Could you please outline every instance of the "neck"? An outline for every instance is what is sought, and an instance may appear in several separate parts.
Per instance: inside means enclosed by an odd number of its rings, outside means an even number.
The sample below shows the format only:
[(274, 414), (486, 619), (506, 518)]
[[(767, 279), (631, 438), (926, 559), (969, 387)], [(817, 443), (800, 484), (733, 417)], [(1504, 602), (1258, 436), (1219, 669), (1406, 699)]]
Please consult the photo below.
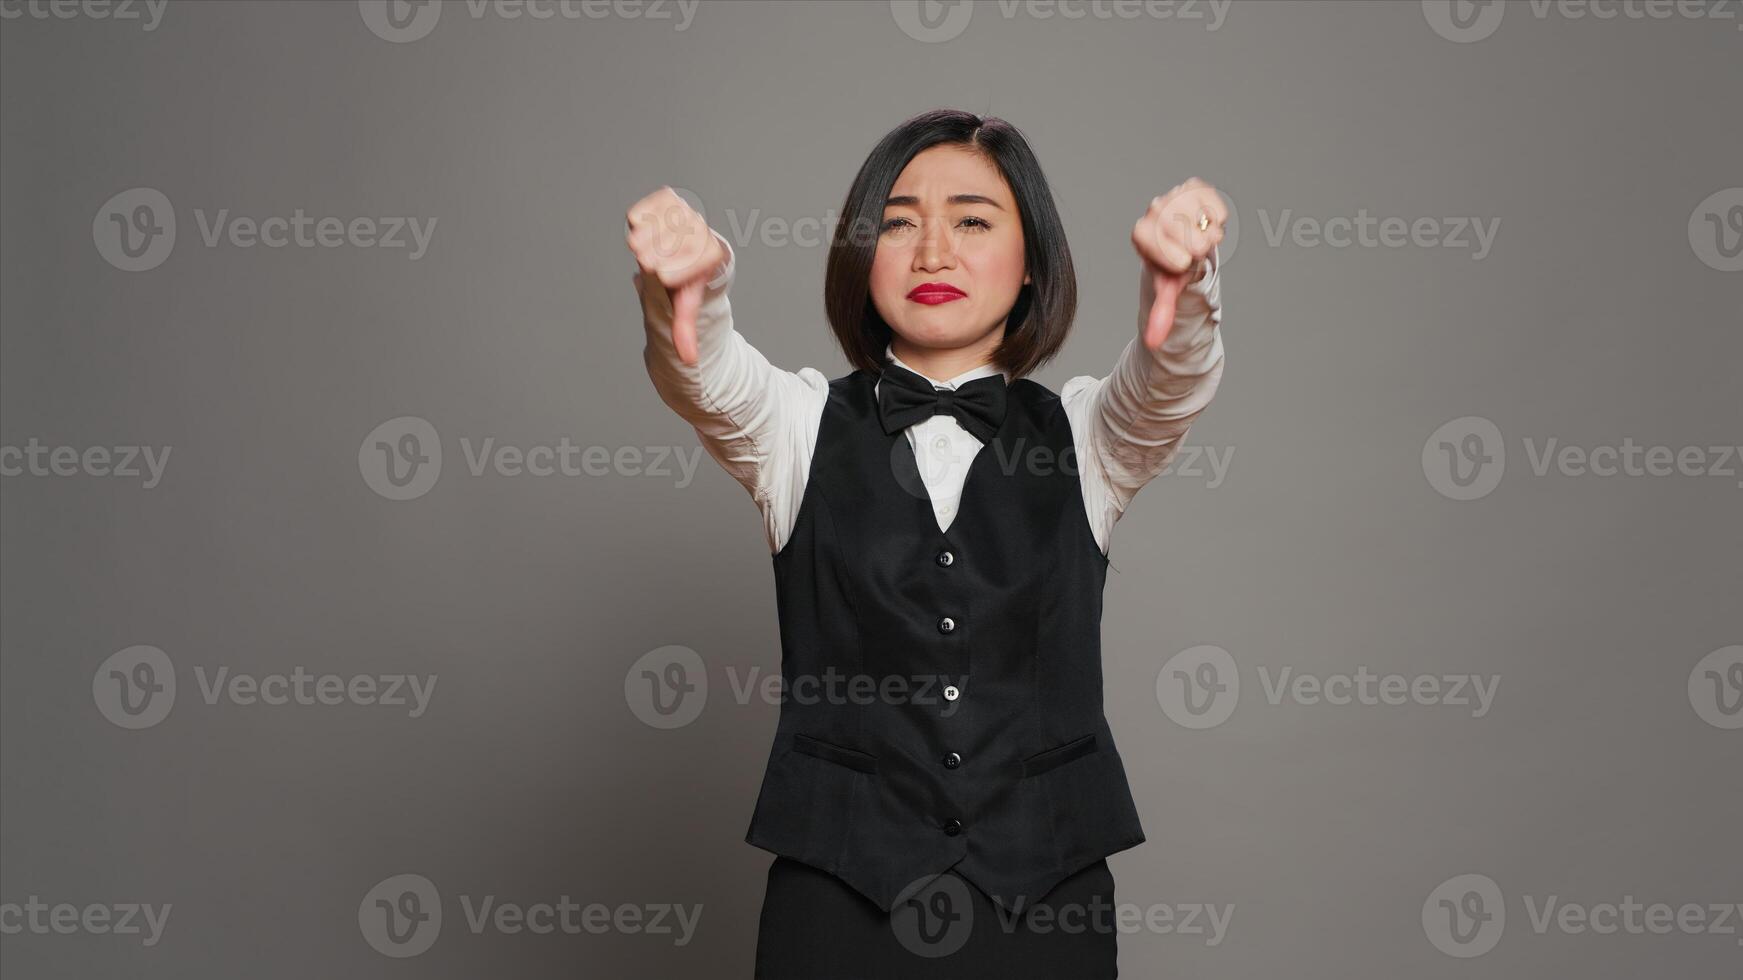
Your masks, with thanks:
[(891, 341), (892, 354), (920, 374), (933, 380), (944, 381), (993, 361), (992, 353), (1003, 339), (1003, 329), (991, 333), (975, 343), (960, 348), (925, 348), (912, 345), (898, 335), (893, 335)]

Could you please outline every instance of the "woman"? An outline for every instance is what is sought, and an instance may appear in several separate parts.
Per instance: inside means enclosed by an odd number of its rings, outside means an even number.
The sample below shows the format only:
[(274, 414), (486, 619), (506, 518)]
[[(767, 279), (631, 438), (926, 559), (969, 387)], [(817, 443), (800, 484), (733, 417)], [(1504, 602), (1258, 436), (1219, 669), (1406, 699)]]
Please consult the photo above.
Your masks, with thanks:
[(1107, 377), (1073, 376), (1057, 395), (1026, 377), (1061, 348), (1075, 315), (1075, 275), (1059, 217), (1038, 162), (1020, 133), (1002, 120), (942, 109), (911, 118), (879, 141), (853, 181), (831, 244), (824, 292), (830, 327), (855, 370), (831, 381), (815, 368), (779, 370), (733, 328), (727, 292), (736, 270), (732, 248), (667, 186), (630, 207), (627, 233), (648, 337), (643, 359), (663, 401), (695, 427), (708, 452), (751, 493), (762, 512), (776, 578), (786, 698), (746, 841), (773, 852), (760, 921), (756, 975), (763, 980), (902, 980), (985, 977), (1090, 980), (1117, 975), (1112, 879), (1105, 857), (1145, 840), (1102, 706), (1099, 615), (1112, 527), (1137, 491), (1163, 468), (1218, 386), (1223, 362), (1215, 256), (1228, 212), (1218, 193), (1195, 178), (1152, 200), (1131, 233), (1141, 264), (1138, 328)]

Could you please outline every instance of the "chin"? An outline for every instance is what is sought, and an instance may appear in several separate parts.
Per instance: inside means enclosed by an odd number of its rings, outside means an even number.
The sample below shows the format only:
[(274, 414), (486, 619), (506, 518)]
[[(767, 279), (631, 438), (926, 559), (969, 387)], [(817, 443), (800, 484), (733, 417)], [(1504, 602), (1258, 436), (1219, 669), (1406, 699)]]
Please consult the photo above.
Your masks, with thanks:
[(909, 323), (892, 327), (893, 332), (908, 343), (919, 347), (945, 349), (965, 346), (979, 339), (980, 332), (962, 323), (959, 317), (952, 316), (949, 322), (942, 322), (944, 318), (940, 317), (940, 322), (929, 322)]
[(899, 336), (909, 345), (930, 350), (948, 350), (963, 347), (972, 342), (973, 338), (968, 336), (954, 333), (915, 332), (897, 332)]

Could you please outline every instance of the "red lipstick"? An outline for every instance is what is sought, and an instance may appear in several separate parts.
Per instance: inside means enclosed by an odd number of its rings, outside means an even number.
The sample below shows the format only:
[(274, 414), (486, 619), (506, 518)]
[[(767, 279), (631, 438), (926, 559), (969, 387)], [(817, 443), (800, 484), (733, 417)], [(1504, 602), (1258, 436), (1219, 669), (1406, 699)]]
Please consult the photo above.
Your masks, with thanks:
[(917, 286), (907, 294), (907, 299), (927, 305), (936, 305), (967, 297), (966, 293), (954, 286), (941, 282), (929, 282)]

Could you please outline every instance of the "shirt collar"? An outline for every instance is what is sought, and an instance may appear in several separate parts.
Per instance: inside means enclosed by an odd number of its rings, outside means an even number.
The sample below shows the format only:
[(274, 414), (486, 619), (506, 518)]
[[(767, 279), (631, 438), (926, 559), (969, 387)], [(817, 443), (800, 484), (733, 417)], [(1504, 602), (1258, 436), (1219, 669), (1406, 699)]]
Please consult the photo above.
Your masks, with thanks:
[(983, 364), (943, 381), (934, 379), (915, 369), (895, 356), (893, 352), (893, 343), (886, 345), (885, 358), (901, 367), (925, 378), (935, 386), (954, 389), (969, 381), (998, 374), (1004, 376), (1008, 382), (1009, 374), (992, 363)]

